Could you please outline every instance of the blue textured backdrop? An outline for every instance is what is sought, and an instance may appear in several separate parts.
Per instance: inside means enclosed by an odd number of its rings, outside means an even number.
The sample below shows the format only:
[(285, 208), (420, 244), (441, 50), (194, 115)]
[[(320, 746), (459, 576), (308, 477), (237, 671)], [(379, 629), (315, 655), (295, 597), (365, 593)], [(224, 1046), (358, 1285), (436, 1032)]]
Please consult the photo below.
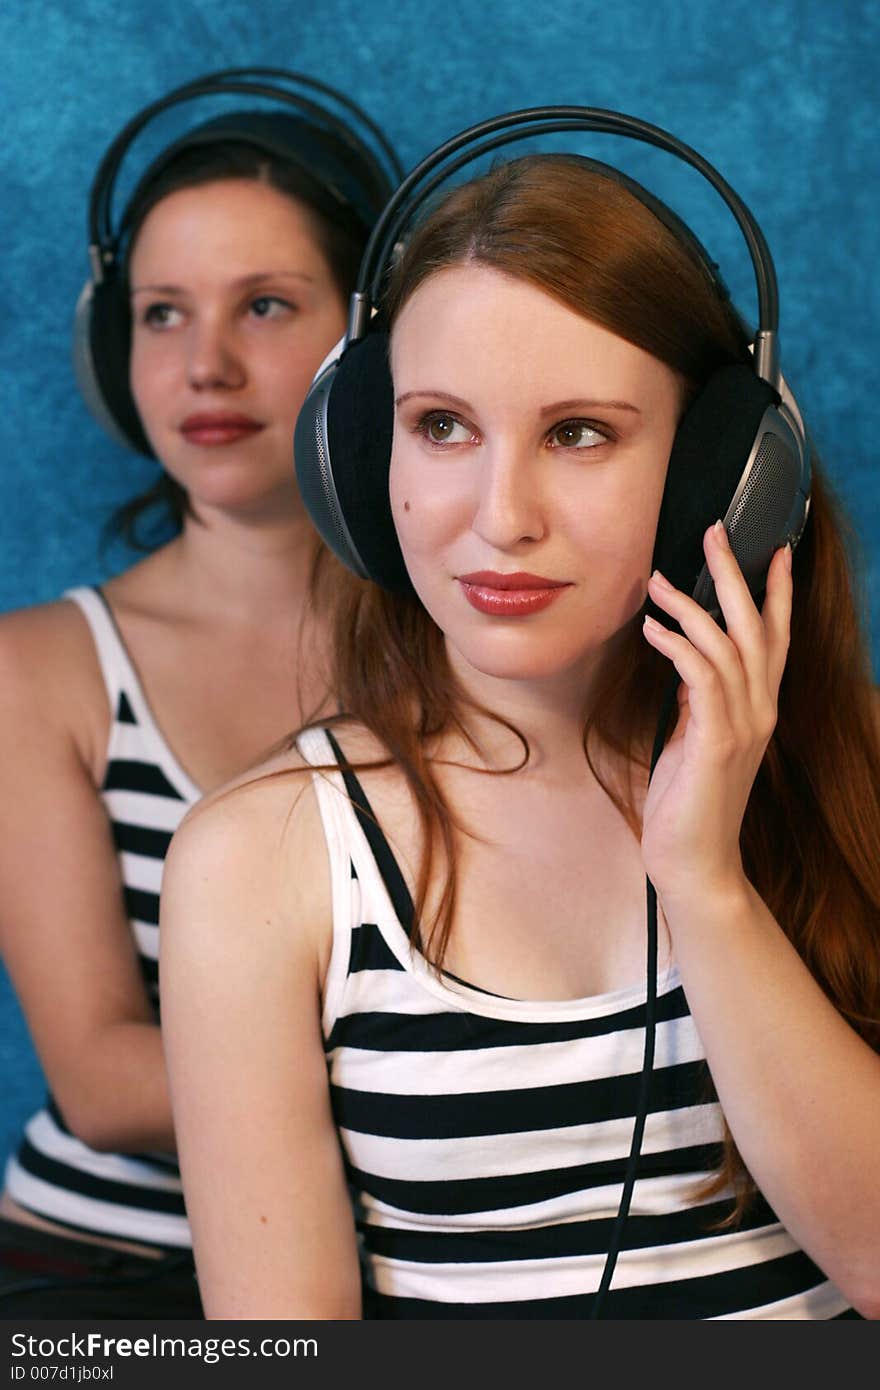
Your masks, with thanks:
[[(68, 358), (73, 306), (87, 273), (85, 225), (86, 191), (104, 146), (135, 111), (176, 84), (223, 65), (267, 64), (294, 67), (345, 88), (387, 127), (408, 165), (456, 129), (501, 111), (546, 102), (569, 102), (623, 109), (668, 128), (715, 162), (756, 214), (774, 251), (781, 284), (783, 361), (834, 481), (853, 511), (862, 538), (875, 641), (880, 632), (880, 478), (874, 462), (879, 416), (875, 383), (880, 303), (877, 252), (880, 174), (875, 157), (880, 6), (875, 0), (701, 0), (562, 0), (541, 4), (507, 0), (308, 0), (77, 0), (8, 0), (0, 12), (3, 85), (0, 360), (0, 610), (48, 599), (69, 583), (95, 581), (127, 562), (124, 552), (99, 557), (96, 534), (111, 507), (141, 487), (151, 470), (104, 438), (76, 395)], [(735, 297), (751, 319), (754, 299), (747, 257), (733, 224), (696, 175), (661, 153), (597, 136), (570, 146), (620, 164), (683, 212), (719, 259)], [(42, 1080), (17, 1007), (0, 970), (0, 1158), (37, 1096)], [(58, 884), (58, 911), (64, 911), (64, 884)]]

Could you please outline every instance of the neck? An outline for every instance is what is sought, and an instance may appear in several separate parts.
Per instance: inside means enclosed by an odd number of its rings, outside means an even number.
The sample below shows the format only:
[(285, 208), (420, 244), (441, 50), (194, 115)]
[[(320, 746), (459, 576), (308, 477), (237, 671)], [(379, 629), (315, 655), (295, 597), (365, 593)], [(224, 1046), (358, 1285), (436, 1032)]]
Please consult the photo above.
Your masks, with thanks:
[(205, 610), (222, 609), (226, 619), (233, 621), (271, 623), (299, 614), (306, 599), (311, 568), (320, 543), (304, 509), (253, 516), (202, 507), (198, 519), (187, 517), (181, 535), (170, 545), (180, 584), (184, 584), (193, 604)]
[[(564, 779), (582, 775), (585, 764), (583, 745), (584, 724), (604, 654), (603, 650), (587, 654), (577, 666), (545, 678), (515, 680), (487, 675), (468, 665), (453, 651), (449, 651), (449, 659), (458, 684), (467, 698), (513, 726), (529, 742), (529, 769)], [(522, 747), (518, 738), (495, 720), (467, 711), (464, 722), (474, 735), (483, 756), (493, 766), (509, 766), (522, 756)]]

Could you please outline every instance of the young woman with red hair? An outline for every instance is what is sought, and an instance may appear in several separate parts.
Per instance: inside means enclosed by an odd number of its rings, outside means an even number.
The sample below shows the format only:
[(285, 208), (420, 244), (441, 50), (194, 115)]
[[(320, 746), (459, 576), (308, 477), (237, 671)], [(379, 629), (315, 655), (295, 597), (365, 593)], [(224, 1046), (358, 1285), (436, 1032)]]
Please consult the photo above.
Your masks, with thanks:
[[(651, 566), (670, 448), (689, 401), (720, 366), (750, 362), (746, 330), (691, 246), (620, 182), (572, 156), (537, 155), (514, 161), (450, 193), (414, 232), (386, 294), (395, 407), (389, 502), (412, 594), (353, 579), (338, 600), (335, 687), (342, 715), (300, 732), (288, 750), (192, 813), (174, 837), (163, 903), (163, 993), (172, 1096), (202, 1292), (210, 1318), (581, 1318), (592, 1314), (626, 1172), (645, 1043), (645, 876), (657, 891), (660, 933), (656, 1047), (637, 1176), (604, 1316), (614, 1318), (828, 1319), (880, 1315), (880, 1207), (875, 1172), (880, 1135), (880, 765), (871, 672), (856, 610), (841, 520), (817, 465), (808, 524), (797, 548), (776, 551), (760, 607), (753, 601), (722, 528), (708, 517), (703, 549), (724, 617), (723, 626)], [(680, 679), (677, 719), (649, 784), (651, 744), (673, 667)]]

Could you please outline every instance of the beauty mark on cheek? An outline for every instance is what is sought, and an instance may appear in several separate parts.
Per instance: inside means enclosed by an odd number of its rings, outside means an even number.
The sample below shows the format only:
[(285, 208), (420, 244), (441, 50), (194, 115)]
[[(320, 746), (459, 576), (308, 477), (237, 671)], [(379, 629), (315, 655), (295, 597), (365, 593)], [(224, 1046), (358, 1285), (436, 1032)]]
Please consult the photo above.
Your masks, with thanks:
[(410, 504), (409, 500), (405, 500), (404, 505), (404, 511), (409, 512), (410, 510)]

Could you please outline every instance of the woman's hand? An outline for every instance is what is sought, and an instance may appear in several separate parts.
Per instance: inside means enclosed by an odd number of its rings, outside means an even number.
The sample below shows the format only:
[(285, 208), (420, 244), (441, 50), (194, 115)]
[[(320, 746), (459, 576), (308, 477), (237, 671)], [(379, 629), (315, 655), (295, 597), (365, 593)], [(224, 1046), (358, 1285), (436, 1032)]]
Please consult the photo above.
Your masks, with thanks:
[(764, 606), (759, 614), (720, 521), (704, 535), (704, 551), (727, 627), (726, 633), (705, 610), (655, 572), (649, 582), (649, 598), (681, 626), (683, 637), (646, 616), (643, 633), (652, 646), (669, 658), (681, 678), (678, 720), (651, 778), (643, 814), (642, 858), (647, 873), (664, 905), (696, 894), (721, 894), (744, 884), (739, 833), (751, 788), (776, 723), (777, 698), (788, 649), (791, 606), (791, 552), (788, 546), (776, 552), (769, 569)]
[(646, 624), (646, 639), (671, 660), (682, 681), (678, 722), (649, 785), (643, 816), (642, 858), (663, 910), (681, 980), (724, 1116), (748, 1171), (784, 1228), (862, 1315), (875, 1320), (880, 1312), (880, 1213), (875, 1170), (880, 1137), (880, 1059), (831, 1002), (743, 871), (739, 844), (741, 823), (757, 771), (775, 726), (777, 697), (787, 656), (792, 590), (788, 552), (777, 552), (770, 567), (762, 613), (758, 612), (730, 549), (713, 527), (704, 538), (704, 549), (727, 626), (727, 634), (691, 598), (651, 578), (650, 598), (681, 625), (683, 635)]

